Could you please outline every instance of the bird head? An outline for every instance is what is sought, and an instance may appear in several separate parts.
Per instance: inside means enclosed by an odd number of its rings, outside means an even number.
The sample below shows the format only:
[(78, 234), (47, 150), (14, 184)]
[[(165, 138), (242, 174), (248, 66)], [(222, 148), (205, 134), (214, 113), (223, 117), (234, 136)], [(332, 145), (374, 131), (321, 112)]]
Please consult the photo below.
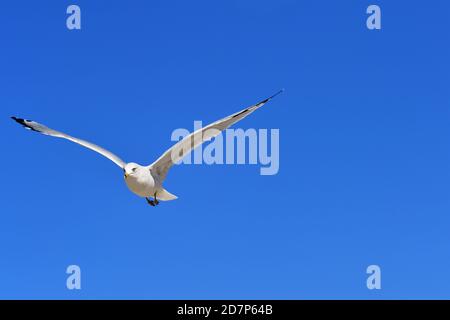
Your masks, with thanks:
[(141, 168), (142, 167), (135, 163), (130, 163), (126, 164), (123, 170), (124, 170), (124, 175), (125, 179), (138, 173)]

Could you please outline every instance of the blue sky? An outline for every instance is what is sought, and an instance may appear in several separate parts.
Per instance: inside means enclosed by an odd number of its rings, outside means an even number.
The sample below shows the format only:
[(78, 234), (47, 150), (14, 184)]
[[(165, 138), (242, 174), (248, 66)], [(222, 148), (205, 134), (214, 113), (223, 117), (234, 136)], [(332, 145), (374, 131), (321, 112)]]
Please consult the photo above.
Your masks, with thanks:
[[(2, 1), (0, 5), (1, 55), (0, 85), (2, 166), (0, 230), (0, 298), (109, 298), (192, 299), (239, 298), (269, 299), (356, 298), (360, 299), (427, 298), (450, 298), (450, 195), (449, 57), (448, 1), (296, 1), (292, 0), (174, 1), (45, 1)], [(106, 147), (128, 161), (149, 164), (171, 145), (170, 136), (175, 128), (192, 128), (194, 119), (209, 123), (265, 98), (283, 87), (287, 91), (237, 125), (241, 128), (280, 128), (280, 172), (273, 176), (261, 176), (257, 165), (190, 165), (173, 167), (164, 186), (180, 198), (153, 208), (127, 190), (121, 172), (112, 162), (72, 143), (24, 131), (8, 118), (15, 115), (35, 120)], [(366, 27), (366, 7), (377, 3), (382, 9), (382, 30), (370, 32)], [(66, 27), (66, 7), (72, 3), (82, 7), (82, 30), (69, 31)], [(382, 290), (367, 290), (365, 269), (373, 263), (382, 267)], [(66, 290), (66, 266), (73, 264), (81, 266), (82, 290)]]

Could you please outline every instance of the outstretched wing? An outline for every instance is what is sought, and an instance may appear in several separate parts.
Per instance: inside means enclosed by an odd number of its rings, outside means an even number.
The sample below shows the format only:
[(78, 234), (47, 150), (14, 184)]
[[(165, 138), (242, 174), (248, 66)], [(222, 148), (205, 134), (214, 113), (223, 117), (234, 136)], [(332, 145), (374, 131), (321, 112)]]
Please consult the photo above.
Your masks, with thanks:
[(236, 113), (217, 121), (197, 130), (184, 138), (169, 149), (159, 158), (149, 166), (150, 170), (158, 174), (161, 182), (166, 178), (169, 169), (191, 151), (204, 142), (209, 140), (218, 135), (223, 131), (235, 123), (241, 120), (269, 101), (274, 97), (282, 92), (283, 90), (280, 91), (268, 98), (258, 103)]
[(47, 135), (55, 137), (62, 138), (66, 139), (81, 145), (87, 148), (97, 152), (109, 159), (123, 169), (125, 165), (125, 162), (115, 155), (107, 150), (101, 147), (89, 142), (79, 139), (58, 131), (54, 130), (36, 122), (15, 117), (10, 117), (14, 120), (28, 129), (34, 131)]

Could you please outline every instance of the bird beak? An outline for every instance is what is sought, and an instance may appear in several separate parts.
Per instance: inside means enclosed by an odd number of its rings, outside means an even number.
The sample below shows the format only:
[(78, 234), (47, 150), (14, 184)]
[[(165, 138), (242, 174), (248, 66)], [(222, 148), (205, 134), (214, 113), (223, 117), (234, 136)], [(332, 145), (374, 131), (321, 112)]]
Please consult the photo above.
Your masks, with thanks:
[(125, 172), (124, 175), (125, 179), (128, 178), (129, 174)]

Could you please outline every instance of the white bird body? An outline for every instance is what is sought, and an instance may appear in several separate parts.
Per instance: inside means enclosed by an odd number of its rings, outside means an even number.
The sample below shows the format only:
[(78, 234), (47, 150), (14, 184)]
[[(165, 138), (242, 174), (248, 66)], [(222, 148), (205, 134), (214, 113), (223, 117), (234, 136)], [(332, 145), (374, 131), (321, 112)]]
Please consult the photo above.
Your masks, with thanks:
[[(125, 181), (127, 186), (132, 192), (141, 197), (145, 197), (152, 206), (158, 205), (158, 200), (168, 201), (178, 198), (164, 189), (162, 184), (166, 177), (169, 170), (175, 163), (179, 161), (191, 151), (204, 142), (218, 135), (222, 131), (244, 118), (269, 101), (275, 96), (282, 92), (282, 90), (276, 94), (258, 103), (238, 112), (210, 124), (196, 131), (185, 137), (170, 148), (152, 164), (148, 166), (142, 166), (133, 162), (127, 163), (111, 152), (101, 147), (87, 141), (76, 138), (59, 131), (54, 130), (34, 121), (11, 117), (26, 128), (50, 136), (66, 139), (90, 149), (101, 154), (112, 161), (124, 171)], [(154, 200), (148, 198), (153, 196)]]
[(162, 186), (157, 184), (149, 169), (134, 163), (130, 163), (125, 166), (125, 176), (124, 174), (125, 181), (128, 187), (132, 192), (141, 197), (151, 197), (160, 190)]

